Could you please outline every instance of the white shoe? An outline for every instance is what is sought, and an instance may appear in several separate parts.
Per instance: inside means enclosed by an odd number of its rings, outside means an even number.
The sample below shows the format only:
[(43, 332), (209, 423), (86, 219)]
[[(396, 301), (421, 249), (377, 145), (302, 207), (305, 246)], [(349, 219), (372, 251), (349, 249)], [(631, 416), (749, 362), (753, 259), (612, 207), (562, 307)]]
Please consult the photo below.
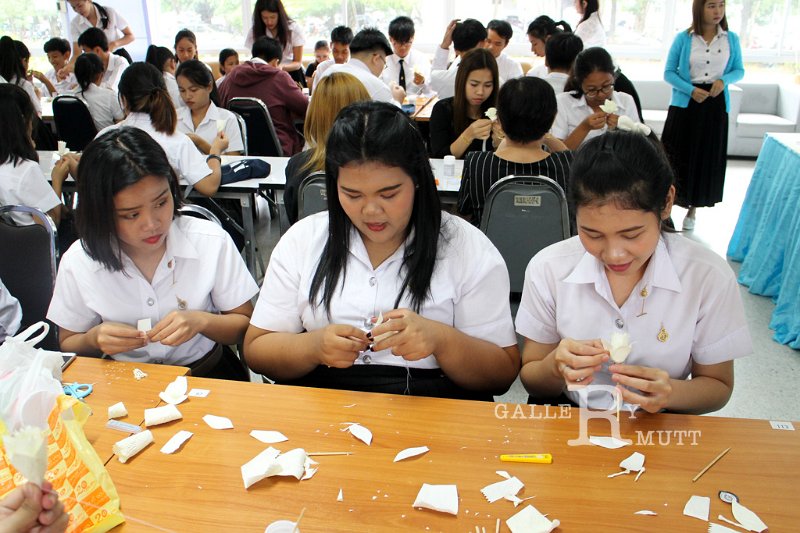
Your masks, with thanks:
[(695, 225), (695, 219), (693, 218), (685, 217), (682, 223), (682, 227), (684, 231), (691, 231), (694, 229)]

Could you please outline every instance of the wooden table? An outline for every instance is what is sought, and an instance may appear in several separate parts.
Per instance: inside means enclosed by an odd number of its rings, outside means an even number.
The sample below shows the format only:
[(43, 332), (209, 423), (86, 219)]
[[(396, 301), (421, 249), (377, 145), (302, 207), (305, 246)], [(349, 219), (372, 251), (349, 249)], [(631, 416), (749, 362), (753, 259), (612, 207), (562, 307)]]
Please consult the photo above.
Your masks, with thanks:
[(415, 112), (411, 116), (415, 121), (422, 122), (429, 122), (433, 108), (439, 99), (438, 96), (426, 97), (421, 96), (417, 98), (416, 104), (417, 103)]
[[(563, 523), (559, 531), (706, 531), (708, 524), (681, 514), (690, 495), (711, 496), (711, 519), (720, 514), (732, 519), (729, 505), (717, 499), (718, 490), (731, 491), (775, 531), (793, 530), (800, 521), (794, 494), (800, 473), (800, 437), (797, 432), (772, 429), (769, 421), (642, 413), (632, 420), (623, 412), (621, 434), (635, 444), (614, 451), (591, 446), (569, 446), (567, 441), (579, 437), (579, 409), (522, 405), (513, 419), (515, 405), (408, 397), (235, 382), (189, 377), (189, 387), (212, 390), (208, 398), (192, 398), (178, 406), (184, 419), (151, 429), (156, 443), (125, 464), (112, 460), (106, 465), (121, 496), (122, 509), (130, 521), (119, 528), (126, 531), (147, 531), (136, 519), (174, 531), (261, 531), (275, 519), (295, 519), (305, 506), (301, 531), (474, 531), (476, 525), (494, 531), (497, 518), (504, 520), (523, 508), (502, 500), (490, 505), (478, 490), (501, 479), (494, 471), (505, 470), (526, 483), (519, 497), (537, 496), (527, 503)], [(309, 452), (350, 451), (352, 456), (317, 457), (320, 469), (312, 479), (266, 478), (245, 491), (239, 467), (268, 447), (248, 435), (252, 429), (282, 431), (290, 440), (273, 446), (283, 451), (301, 447)], [(460, 501), (458, 517), (411, 507), (422, 484), (457, 484)], [(646, 471), (637, 483), (632, 475), (608, 479), (607, 475), (619, 471), (618, 463), (636, 450), (646, 454)], [(552, 465), (501, 463), (498, 458), (501, 453), (553, 453)], [(375, 434), (370, 447), (340, 429), (343, 422), (359, 422)], [(195, 433), (173, 456), (160, 453), (159, 448), (180, 429)], [(392, 462), (398, 450), (425, 445), (432, 450), (425, 455), (399, 463)], [(200, 419), (206, 414), (230, 417), (235, 429), (212, 430)], [(722, 450), (730, 446), (732, 450), (695, 484), (690, 479)], [(594, 419), (589, 425), (591, 435), (609, 435), (609, 422)], [(115, 399), (142, 391), (128, 386)], [(644, 508), (657, 512), (658, 516), (633, 515)], [(87, 382), (78, 364), (71, 373)], [(344, 501), (335, 500), (342, 488)]]
[[(79, 356), (64, 372), (62, 382), (67, 383), (76, 382), (93, 384), (93, 392), (85, 398), (86, 404), (91, 407), (93, 413), (84, 426), (84, 431), (88, 440), (93, 446), (104, 463), (108, 462), (113, 456), (112, 445), (129, 434), (106, 428), (108, 407), (122, 400), (128, 411), (128, 415), (117, 420), (140, 426), (144, 420), (144, 409), (157, 406), (161, 401), (158, 395), (171, 382), (178, 376), (187, 375), (189, 369), (185, 367), (140, 363), (118, 362), (112, 360)], [(149, 375), (138, 381), (133, 376), (133, 368), (139, 368)]]

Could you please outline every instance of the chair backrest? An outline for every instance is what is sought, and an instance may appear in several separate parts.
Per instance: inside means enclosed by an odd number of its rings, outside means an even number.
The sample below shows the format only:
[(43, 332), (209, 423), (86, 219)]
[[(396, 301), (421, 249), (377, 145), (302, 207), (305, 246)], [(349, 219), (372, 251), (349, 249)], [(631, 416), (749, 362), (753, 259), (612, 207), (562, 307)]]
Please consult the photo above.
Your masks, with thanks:
[[(37, 209), (24, 206), (12, 205), (0, 207), (0, 255), (3, 259), (0, 263), (0, 277), (10, 293), (20, 302), (23, 314), (21, 330), (37, 322), (45, 320), (54, 289), (56, 273), (56, 228), (49, 216)], [(59, 350), (57, 328), (51, 323), (50, 332), (38, 346), (50, 350)], [(8, 214), (13, 212), (29, 214), (41, 224), (17, 225), (10, 221)]]
[(242, 117), (246, 125), (248, 154), (254, 156), (266, 156), (283, 157), (283, 151), (267, 107), (261, 99), (250, 97), (235, 97), (228, 102), (228, 109)]
[(90, 112), (85, 102), (73, 95), (59, 95), (52, 101), (54, 122), (56, 126), (58, 138), (66, 142), (68, 149), (75, 151), (82, 151), (94, 138), (98, 132)]
[(186, 203), (180, 207), (179, 212), (184, 215), (207, 220), (214, 222), (219, 226), (223, 227), (219, 218), (211, 211), (207, 208), (199, 205)]
[(248, 142), (247, 127), (245, 122), (242, 116), (235, 112), (232, 112), (236, 119), (239, 127), (243, 145), (243, 153), (242, 155), (246, 156), (250, 155), (248, 148)]
[(301, 183), (298, 190), (298, 220), (315, 213), (327, 210), (328, 208), (326, 184), (326, 178), (325, 173), (320, 171), (312, 173), (304, 178)]
[(542, 176), (508, 176), (496, 182), (488, 191), (482, 216), (480, 227), (498, 249), (506, 262), (511, 282), (511, 292), (522, 292), (525, 270), (531, 258), (539, 251), (549, 245), (570, 237), (569, 217), (566, 198), (563, 189), (552, 179)]

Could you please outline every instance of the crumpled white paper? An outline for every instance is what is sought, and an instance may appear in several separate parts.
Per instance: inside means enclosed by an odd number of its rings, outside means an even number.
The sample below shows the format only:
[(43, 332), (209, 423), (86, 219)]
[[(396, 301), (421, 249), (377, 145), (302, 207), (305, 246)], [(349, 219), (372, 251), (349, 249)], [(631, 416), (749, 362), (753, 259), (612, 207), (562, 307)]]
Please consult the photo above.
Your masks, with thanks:
[(127, 416), (128, 412), (123, 402), (119, 402), (108, 407), (108, 418), (113, 419), (122, 417)]
[(623, 115), (619, 117), (617, 125), (617, 129), (624, 131), (629, 131), (641, 134), (641, 135), (648, 136), (651, 134), (651, 128), (645, 124), (636, 122), (626, 115)]
[(485, 116), (493, 122), (496, 120), (497, 116), (497, 109), (494, 107), (489, 107), (485, 112)]
[(230, 429), (234, 428), (232, 421), (226, 417), (217, 416), (208, 414), (210, 415), (204, 415), (202, 418), (206, 423), (209, 426), (213, 429), (221, 430)]
[(608, 449), (617, 449), (626, 446), (630, 445), (630, 443), (624, 441), (613, 437), (597, 436), (590, 436), (589, 439), (592, 444)]
[(253, 430), (250, 432), (250, 436), (264, 443), (269, 444), (273, 444), (283, 442), (289, 440), (285, 435), (278, 431)]
[(535, 508), (530, 504), (508, 519), (506, 523), (512, 533), (549, 533), (560, 525), (559, 520), (550, 520)]
[(182, 415), (178, 409), (173, 404), (169, 404), (159, 407), (147, 409), (144, 410), (145, 420), (145, 426), (147, 427), (162, 424), (176, 420), (181, 419)]
[(419, 447), (413, 447), (405, 449), (399, 452), (394, 458), (393, 462), (397, 462), (426, 453), (430, 450), (427, 446), (423, 446)]
[(604, 103), (598, 107), (607, 114), (612, 114), (617, 113), (619, 109), (617, 104), (611, 99), (606, 99)]
[(601, 339), (604, 349), (608, 351), (612, 360), (616, 363), (623, 363), (631, 352), (632, 346), (628, 333), (620, 332), (612, 332), (610, 340)]
[(357, 423), (347, 422), (345, 424), (350, 424), (346, 427), (341, 429), (341, 431), (349, 431), (352, 435), (366, 444), (370, 446), (373, 436), (371, 431), (365, 427)]
[(178, 376), (174, 381), (167, 385), (166, 389), (162, 392), (159, 393), (159, 397), (167, 404), (178, 405), (187, 399), (188, 382), (186, 376)]
[(637, 472), (635, 479), (637, 482), (641, 474), (646, 470), (644, 466), (645, 456), (639, 452), (634, 452), (634, 453), (622, 461), (621, 461), (619, 466), (623, 469), (621, 472), (610, 474), (606, 477), (610, 478), (628, 474), (632, 472)]
[(145, 378), (149, 375), (140, 369), (136, 368), (133, 371), (133, 373), (134, 377), (137, 381)]
[(177, 432), (174, 436), (170, 438), (168, 442), (161, 448), (160, 452), (167, 454), (171, 454), (178, 450), (182, 445), (186, 441), (193, 436), (193, 432), (182, 430)]
[(512, 477), (507, 479), (488, 485), (480, 490), (489, 503), (493, 503), (500, 499), (515, 496), (525, 485), (516, 477)]
[(31, 426), (25, 426), (12, 433), (3, 437), (3, 443), (8, 457), (14, 467), (23, 477), (39, 486), (43, 483), (48, 464), (47, 443), (48, 429)]
[(299, 480), (306, 480), (313, 476), (318, 468), (314, 468), (318, 463), (309, 458), (305, 450), (301, 448), (294, 449), (282, 454), (277, 449), (269, 447), (241, 467), (242, 478), (246, 489), (264, 478), (274, 476), (292, 476)]
[(424, 482), (412, 506), (415, 508), (424, 508), (446, 513), (457, 515), (459, 503), (457, 489), (457, 485), (431, 485)]
[(687, 502), (682, 513), (687, 516), (696, 518), (708, 522), (710, 505), (710, 498), (708, 497), (693, 495)]
[(132, 435), (115, 443), (112, 448), (113, 453), (117, 456), (120, 462), (125, 463), (144, 449), (148, 445), (153, 442), (153, 436), (151, 430), (146, 430)]

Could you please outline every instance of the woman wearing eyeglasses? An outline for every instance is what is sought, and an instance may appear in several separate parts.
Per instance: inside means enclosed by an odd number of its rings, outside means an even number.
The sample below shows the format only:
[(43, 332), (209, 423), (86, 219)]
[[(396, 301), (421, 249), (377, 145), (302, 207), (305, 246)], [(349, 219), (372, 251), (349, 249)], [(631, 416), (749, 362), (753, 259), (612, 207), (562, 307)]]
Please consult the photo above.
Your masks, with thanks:
[[(612, 58), (604, 48), (593, 47), (584, 50), (576, 57), (571, 78), (567, 82), (564, 93), (557, 95), (558, 112), (551, 131), (554, 136), (563, 140), (569, 149), (574, 150), (587, 140), (602, 134), (608, 130), (616, 128), (619, 116), (626, 115), (634, 122), (640, 122), (634, 99), (630, 95), (614, 90), (614, 79), (615, 68)], [(617, 109), (609, 113), (600, 108), (608, 100), (613, 101)]]

